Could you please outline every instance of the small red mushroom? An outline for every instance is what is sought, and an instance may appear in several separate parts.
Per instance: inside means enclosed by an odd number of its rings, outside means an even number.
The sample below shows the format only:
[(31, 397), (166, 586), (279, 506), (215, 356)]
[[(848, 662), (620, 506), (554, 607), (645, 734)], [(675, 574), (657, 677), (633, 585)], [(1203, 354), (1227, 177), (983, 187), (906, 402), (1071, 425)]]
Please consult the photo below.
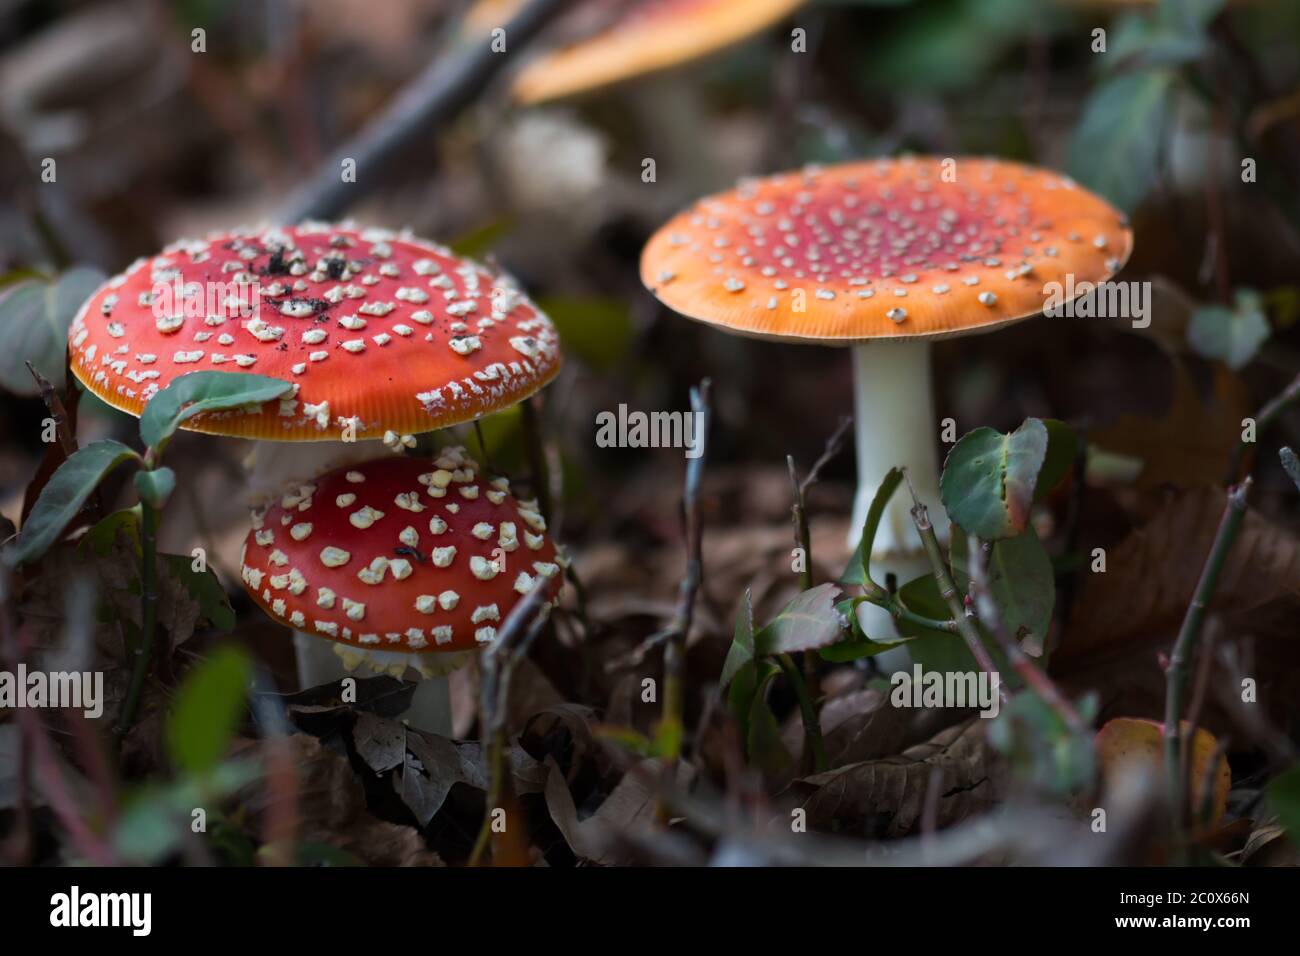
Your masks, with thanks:
[[(433, 462), (406, 456), (390, 456), (334, 470), (294, 489), (268, 507), (256, 510), (241, 556), (241, 578), (250, 595), (270, 616), (301, 633), (330, 642), (347, 671), (364, 664), (371, 670), (402, 676), (409, 666), (445, 687), (445, 673), (465, 662), (465, 654), (489, 644), (515, 604), (538, 585), (554, 600), (562, 585), (562, 560), (534, 503), (513, 498), (506, 478), (481, 479), (476, 463), (461, 447), (444, 448)], [(426, 728), (447, 733), (447, 726)]]

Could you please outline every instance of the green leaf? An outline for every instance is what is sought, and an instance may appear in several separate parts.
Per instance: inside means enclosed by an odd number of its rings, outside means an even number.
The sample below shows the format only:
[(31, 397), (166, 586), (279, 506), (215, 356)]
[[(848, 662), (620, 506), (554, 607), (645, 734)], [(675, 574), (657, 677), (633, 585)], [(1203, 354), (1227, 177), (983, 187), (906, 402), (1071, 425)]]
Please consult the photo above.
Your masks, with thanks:
[(800, 593), (779, 612), (777, 616), (754, 636), (755, 653), (761, 657), (825, 647), (836, 642), (849, 625), (837, 608), (835, 599), (841, 591), (836, 584), (826, 583)]
[(850, 630), (846, 638), (819, 650), (820, 656), (828, 662), (844, 663), (875, 655), (909, 641), (909, 637), (893, 637), (880, 641), (871, 639), (862, 629), (857, 609), (862, 603), (868, 603), (866, 598), (859, 596), (838, 601), (835, 608), (850, 624)]
[(862, 59), (868, 83), (893, 91), (901, 89), (917, 92), (971, 88), (1036, 24), (1041, 26), (1045, 11), (1039, 0), (930, 0), (899, 20), (899, 26), (882, 37)]
[(550, 317), (557, 330), (566, 354), (574, 354), (592, 368), (599, 371), (609, 371), (621, 364), (629, 354), (634, 334), (629, 307), (623, 300), (611, 298), (546, 297), (537, 301), (538, 307)]
[(727, 700), (728, 708), (737, 723), (742, 741), (748, 741), (749, 725), (752, 703), (758, 684), (758, 676), (760, 663), (765, 667), (776, 667), (769, 662), (760, 662), (756, 660), (748, 660), (737, 669), (727, 689)]
[(194, 571), (192, 558), (186, 555), (160, 554), (159, 559), (164, 569), (182, 585), (198, 606), (200, 615), (211, 622), (213, 626), (226, 633), (233, 632), (236, 621), (236, 616), (222, 584), (212, 569), (208, 566), (202, 571)]
[(1269, 338), (1271, 331), (1260, 296), (1254, 291), (1243, 289), (1237, 291), (1233, 309), (1215, 305), (1198, 308), (1193, 314), (1187, 330), (1188, 342), (1192, 349), (1204, 358), (1220, 361), (1235, 371), (1241, 369), (1254, 358), (1262, 344)]
[[(951, 613), (939, 590), (937, 582), (931, 574), (925, 574), (903, 585), (898, 592), (898, 597), (908, 609), (923, 617), (942, 621), (951, 619)], [(936, 636), (942, 638), (951, 643), (961, 644), (961, 638), (953, 633), (926, 628), (904, 619), (899, 619), (895, 624), (900, 634), (913, 638)]]
[(142, 865), (157, 864), (179, 851), (186, 840), (192, 838), (192, 812), (197, 807), (214, 808), (229, 796), (261, 777), (261, 768), (252, 760), (232, 760), (220, 764), (201, 778), (186, 774), (173, 783), (164, 785), (150, 784), (133, 790), (124, 802), (113, 826), (111, 841), (116, 853), (124, 863)]
[(1290, 769), (1273, 778), (1266, 786), (1265, 791), (1269, 808), (1277, 815), (1280, 824), (1293, 844), (1300, 846), (1300, 765)]
[(1167, 29), (1180, 31), (1187, 34), (1203, 32), (1225, 7), (1228, 0), (1161, 0), (1156, 12), (1156, 21)]
[(69, 270), (53, 280), (38, 277), (15, 283), (0, 293), (0, 387), (17, 395), (36, 396), (40, 391), (25, 365), (28, 361), (58, 389), (65, 383), (67, 338), (68, 330), (79, 309), (104, 281), (104, 274), (96, 269), (80, 267)]
[(246, 693), (251, 673), (251, 665), (245, 652), (236, 646), (224, 646), (187, 675), (178, 692), (167, 726), (169, 753), (176, 766), (196, 775), (203, 775), (215, 768), (226, 751), (245, 710)]
[(36, 559), (43, 555), (80, 511), (94, 490), (107, 474), (124, 461), (138, 457), (133, 450), (117, 441), (103, 440), (80, 448), (59, 466), (43, 489), (14, 545), (6, 551), (6, 559), (13, 567)]
[(775, 665), (765, 662), (764, 669), (759, 675), (755, 691), (751, 700), (747, 734), (747, 751), (751, 762), (768, 774), (779, 773), (790, 765), (792, 756), (782, 740), (779, 725), (767, 702), (767, 692), (771, 682), (780, 670)]
[(183, 423), (197, 414), (262, 404), (275, 399), (293, 389), (292, 383), (270, 377), (236, 372), (202, 371), (183, 375), (155, 395), (145, 407), (140, 422), (140, 434), (145, 445), (152, 449), (161, 449)]
[(1048, 432), (1048, 447), (1035, 485), (1035, 501), (1040, 501), (1046, 498), (1061, 480), (1073, 467), (1079, 451), (1078, 435), (1066, 423), (1055, 419), (1042, 419), (1043, 423)]
[[(1136, 15), (1122, 18), (1112, 31), (1105, 54), (1099, 58), (1101, 71), (1111, 75), (1130, 70), (1160, 67), (1178, 67), (1200, 59), (1209, 47), (1204, 27), (1206, 23), (1195, 16), (1168, 15), (1167, 9), (1154, 16)], [(1179, 0), (1178, 8), (1191, 8), (1196, 3)]]
[(948, 455), (941, 478), (941, 497), (950, 519), (967, 532), (988, 541), (1011, 537), (1023, 531), (1027, 525), (1038, 475), (1046, 459), (1049, 438), (1048, 430), (1041, 420), (1030, 418), (1008, 436), (986, 427), (975, 429), (961, 438)]
[[(916, 638), (908, 646), (913, 662), (919, 663), (925, 671), (953, 672), (974, 672), (979, 670), (979, 666), (960, 635), (921, 627), (901, 619), (896, 625), (900, 633)], [(940, 620), (950, 619), (951, 615), (933, 576), (926, 574), (906, 584), (899, 590), (899, 595), (909, 609), (925, 617)], [(1004, 685), (1011, 685), (1015, 680), (994, 640), (981, 631), (982, 642), (997, 666)]]
[(870, 559), (875, 537), (886, 507), (903, 479), (903, 471), (898, 468), (892, 468), (881, 482), (869, 508), (861, 538), (853, 556), (841, 579), (841, 583), (848, 584), (864, 585), (871, 581), (870, 570)]
[(92, 553), (99, 558), (108, 557), (121, 536), (125, 536), (133, 553), (138, 556), (141, 550), (140, 531), (141, 508), (138, 503), (133, 507), (116, 511), (110, 514), (91, 527), (77, 542), (78, 554), (85, 555)]
[[(1031, 525), (1022, 535), (992, 543), (988, 551), (986, 571), (989, 592), (1007, 631), (1019, 640), (1030, 634), (1045, 639), (1050, 623), (1055, 597), (1055, 570), (1050, 556)], [(955, 583), (964, 593), (970, 590), (968, 538), (960, 528), (954, 527), (952, 534), (952, 572)]]
[(1168, 100), (1174, 88), (1176, 75), (1167, 69), (1151, 69), (1121, 74), (1105, 80), (1094, 88), (1084, 106), (1069, 149), (1068, 172), (1081, 184), (1099, 193), (1126, 211), (1132, 211), (1145, 197), (1155, 180), (1161, 155), (1162, 131), (1168, 110)]
[[(1056, 711), (1035, 694), (1026, 691), (1014, 695), (991, 722), (988, 730), (990, 743), (1007, 758), (1015, 775), (1035, 789), (1057, 797), (1065, 797), (1091, 785), (1096, 771), (1096, 757), (1093, 735), (1073, 732)], [(1077, 708), (1085, 721), (1090, 723), (1096, 712), (1096, 698), (1091, 695), (1078, 703)]]
[(155, 509), (160, 510), (165, 506), (175, 488), (176, 478), (174, 471), (166, 466), (150, 470), (143, 470), (136, 473), (134, 483), (141, 500)]
[(744, 665), (755, 659), (755, 638), (753, 630), (752, 593), (747, 589), (737, 612), (734, 628), (733, 641), (726, 657), (720, 679), (720, 687), (725, 689)]

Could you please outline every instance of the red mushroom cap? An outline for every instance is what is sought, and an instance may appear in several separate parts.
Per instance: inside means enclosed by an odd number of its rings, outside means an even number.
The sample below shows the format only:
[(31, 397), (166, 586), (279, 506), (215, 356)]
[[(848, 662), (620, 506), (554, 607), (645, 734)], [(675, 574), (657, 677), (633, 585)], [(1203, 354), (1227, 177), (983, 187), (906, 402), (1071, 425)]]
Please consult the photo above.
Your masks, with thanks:
[(552, 597), (560, 590), (562, 575), (557, 552), (534, 505), (511, 497), (506, 479), (479, 480), (475, 463), (461, 448), (447, 448), (433, 462), (405, 456), (386, 457), (329, 472), (283, 496), (279, 502), (255, 513), (241, 558), (241, 575), (248, 592), (275, 619), (305, 632), (366, 650), (426, 653), (469, 650), (491, 641), (513, 606), (543, 577)]
[(297, 384), (296, 394), (260, 408), (195, 416), (183, 427), (223, 435), (282, 441), (382, 438), (386, 432), (417, 433), (467, 421), (511, 406), (546, 385), (558, 371), (560, 359), (554, 325), (508, 280), (437, 245), (386, 230), (308, 223), (295, 227), (213, 234), (203, 241), (181, 241), (108, 281), (82, 308), (69, 332), (72, 371), (87, 388), (114, 407), (138, 416), (151, 396), (183, 374), (201, 369), (257, 373)]
[(870, 339), (936, 338), (980, 332), (1039, 314), (1052, 297), (1052, 283), (1073, 289), (1108, 279), (1121, 268), (1132, 250), (1132, 235), (1123, 214), (1061, 174), (1016, 163), (984, 158), (905, 157), (814, 168), (746, 181), (732, 191), (703, 199), (660, 229), (644, 247), (641, 264), (642, 282), (665, 304), (680, 314), (748, 336), (844, 346)]

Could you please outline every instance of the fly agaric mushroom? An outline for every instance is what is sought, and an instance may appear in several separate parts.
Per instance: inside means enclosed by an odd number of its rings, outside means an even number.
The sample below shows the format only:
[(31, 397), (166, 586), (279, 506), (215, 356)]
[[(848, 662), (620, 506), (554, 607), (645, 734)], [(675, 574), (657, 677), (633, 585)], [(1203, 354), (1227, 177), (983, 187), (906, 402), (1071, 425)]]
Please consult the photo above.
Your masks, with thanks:
[[(624, 0), (617, 4), (581, 2), (571, 17), (589, 16), (597, 21), (595, 33), (533, 61), (522, 70), (513, 88), (516, 98), (527, 105), (560, 99), (693, 61), (742, 41), (775, 24), (807, 1), (801, 0)], [(520, 0), (484, 0), (469, 14), (469, 26), (480, 31), (498, 25), (520, 5)]]
[[(308, 454), (299, 443), (286, 456), (270, 454), (273, 445), (260, 444), (251, 481), (278, 496), (290, 478), (302, 482), (330, 465), (368, 456), (360, 442), (379, 438), (396, 451), (414, 445), (414, 434), (473, 420), (514, 405), (546, 385), (558, 373), (560, 357), (553, 323), (507, 278), (495, 274), (441, 246), (389, 230), (309, 222), (295, 227), (232, 231), (174, 243), (157, 256), (140, 260), (105, 284), (83, 306), (68, 332), (72, 371), (85, 387), (113, 406), (138, 417), (151, 396), (183, 374), (200, 369), (255, 373), (293, 382), (295, 392), (274, 403), (190, 418), (182, 428), (270, 442), (315, 442)], [(326, 680), (316, 671), (318, 642), (298, 637), (299, 672), (304, 687)]]
[[(666, 305), (681, 314), (736, 334), (793, 343), (850, 346), (853, 354), (858, 480), (849, 543), (855, 547), (879, 482), (892, 467), (905, 465), (941, 536), (949, 524), (940, 507), (929, 345), (935, 339), (987, 332), (1042, 312), (1055, 286), (1080, 291), (1117, 273), (1131, 252), (1132, 235), (1122, 214), (1060, 174), (997, 159), (908, 157), (815, 168), (743, 182), (733, 191), (704, 199), (666, 224), (647, 244), (640, 263), (643, 283)], [(906, 496), (895, 496), (884, 516), (873, 549), (896, 574), (924, 571), (925, 563), (900, 557), (915, 548)]]
[(465, 662), (467, 653), (490, 643), (515, 603), (537, 585), (553, 600), (562, 586), (561, 560), (535, 504), (514, 499), (504, 478), (480, 479), (475, 461), (460, 447), (448, 447), (432, 462), (406, 456), (388, 456), (330, 472), (294, 489), (268, 507), (255, 510), (241, 556), (241, 578), (250, 595), (272, 617), (299, 632), (331, 643), (340, 674), (360, 667), (401, 677), (410, 666), (426, 678), (416, 692), (425, 699), (411, 707), (433, 725), (424, 728), (446, 736), (451, 730), (446, 674)]
[(559, 370), (555, 327), (512, 282), (440, 246), (394, 231), (309, 223), (294, 227), (214, 234), (201, 241), (179, 241), (110, 280), (87, 301), (70, 328), (71, 368), (85, 387), (116, 408), (138, 416), (152, 395), (181, 375), (200, 369), (251, 372), (295, 383), (294, 395), (258, 408), (195, 416), (182, 427), (215, 434), (275, 441), (363, 440), (384, 437), (392, 444), (409, 435), (469, 421), (513, 405), (547, 384)]

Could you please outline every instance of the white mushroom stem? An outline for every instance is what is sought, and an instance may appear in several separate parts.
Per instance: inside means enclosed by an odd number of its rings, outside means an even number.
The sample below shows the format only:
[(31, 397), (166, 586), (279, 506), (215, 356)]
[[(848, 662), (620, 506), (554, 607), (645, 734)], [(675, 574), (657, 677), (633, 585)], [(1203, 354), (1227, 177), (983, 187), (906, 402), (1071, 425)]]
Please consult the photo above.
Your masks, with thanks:
[[(939, 426), (934, 407), (931, 379), (931, 349), (928, 340), (866, 343), (853, 346), (854, 411), (858, 477), (848, 544), (856, 549), (871, 504), (884, 477), (892, 467), (904, 467), (928, 512), (940, 541), (948, 539), (949, 521), (940, 501), (937, 432)], [(912, 499), (905, 488), (896, 491), (885, 511), (875, 537), (872, 555), (872, 574), (883, 586), (885, 574), (894, 573), (899, 587), (928, 570), (911, 515)], [(893, 634), (893, 622), (884, 610), (863, 604), (859, 615), (867, 635)]]
[[(466, 662), (463, 654), (418, 655), (402, 652), (360, 650), (296, 630), (293, 637), (296, 654), (299, 682), (305, 688), (339, 681), (346, 677), (363, 678), (389, 674), (400, 677), (409, 676), (412, 666), (423, 673), (415, 688), (409, 708), (401, 716), (416, 729), (450, 738), (453, 732), (450, 695), (449, 672)], [(428, 668), (446, 665), (435, 672)], [(443, 657), (446, 661), (433, 661)]]
[[(305, 482), (336, 467), (365, 461), (382, 454), (376, 443), (347, 443), (331, 441), (290, 443), (258, 441), (246, 462), (250, 489), (254, 497), (278, 496), (290, 484)], [(378, 651), (365, 651), (359, 659), (346, 659), (337, 649), (353, 649), (302, 631), (294, 631), (294, 643), (300, 688), (307, 688), (337, 681), (345, 677), (368, 677), (396, 671), (396, 677), (410, 674), (405, 665), (410, 663), (419, 671), (429, 670), (429, 664), (424, 658), (452, 658), (460, 655), (416, 655)], [(446, 673), (432, 673), (418, 683), (409, 708), (402, 717), (419, 729), (443, 736), (451, 736), (450, 692)]]

